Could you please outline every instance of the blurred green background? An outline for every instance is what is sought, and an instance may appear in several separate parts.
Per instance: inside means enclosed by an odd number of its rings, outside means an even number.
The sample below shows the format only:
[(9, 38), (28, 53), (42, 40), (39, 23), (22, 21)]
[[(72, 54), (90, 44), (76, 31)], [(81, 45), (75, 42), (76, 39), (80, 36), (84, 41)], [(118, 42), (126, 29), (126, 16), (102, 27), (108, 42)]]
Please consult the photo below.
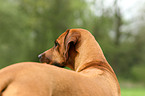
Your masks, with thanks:
[(145, 1), (141, 0), (105, 0), (0, 0), (0, 69), (14, 63), (20, 62), (31, 61), (39, 62), (37, 56), (44, 51), (52, 47), (56, 38), (63, 33), (66, 29), (73, 28), (83, 28), (88, 30), (94, 35), (96, 39), (99, 43), (108, 61), (115, 71), (119, 80), (121, 86), (122, 92), (122, 96), (145, 96), (145, 6)]

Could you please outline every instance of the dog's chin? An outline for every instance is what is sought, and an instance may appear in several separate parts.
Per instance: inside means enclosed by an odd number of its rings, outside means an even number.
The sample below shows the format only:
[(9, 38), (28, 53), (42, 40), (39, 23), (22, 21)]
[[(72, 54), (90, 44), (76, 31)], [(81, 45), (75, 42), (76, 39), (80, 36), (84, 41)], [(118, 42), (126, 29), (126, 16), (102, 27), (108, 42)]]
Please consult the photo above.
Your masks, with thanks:
[[(64, 63), (53, 62), (48, 59), (47, 60), (46, 58), (45, 63), (59, 67), (64, 68), (65, 67), (65, 63), (63, 62)], [(43, 61), (43, 63), (44, 63), (44, 62)]]
[(55, 62), (53, 62), (52, 65), (63, 68), (65, 67), (63, 62), (62, 64)]

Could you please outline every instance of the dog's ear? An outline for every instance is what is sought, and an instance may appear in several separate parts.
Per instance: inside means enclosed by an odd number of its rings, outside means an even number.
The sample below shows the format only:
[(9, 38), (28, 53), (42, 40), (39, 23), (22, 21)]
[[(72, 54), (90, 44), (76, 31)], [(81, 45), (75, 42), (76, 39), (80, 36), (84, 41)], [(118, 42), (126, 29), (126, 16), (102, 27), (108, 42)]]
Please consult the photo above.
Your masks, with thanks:
[(68, 57), (70, 50), (71, 52), (74, 48), (75, 50), (75, 45), (76, 45), (80, 38), (80, 33), (74, 30), (70, 29), (69, 29), (66, 31), (67, 33), (64, 40), (65, 50), (64, 56), (66, 60), (70, 57)]

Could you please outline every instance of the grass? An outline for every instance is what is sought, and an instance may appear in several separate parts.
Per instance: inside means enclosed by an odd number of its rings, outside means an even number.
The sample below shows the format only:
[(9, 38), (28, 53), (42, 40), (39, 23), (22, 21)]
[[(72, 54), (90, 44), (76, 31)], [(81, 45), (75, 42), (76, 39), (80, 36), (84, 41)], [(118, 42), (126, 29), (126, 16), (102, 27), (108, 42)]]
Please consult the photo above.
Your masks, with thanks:
[(121, 91), (121, 96), (145, 96), (145, 88), (122, 88)]
[(121, 88), (121, 96), (145, 96), (145, 82), (141, 82), (140, 80), (140, 82), (134, 81), (128, 79), (124, 80), (126, 79), (119, 79)]

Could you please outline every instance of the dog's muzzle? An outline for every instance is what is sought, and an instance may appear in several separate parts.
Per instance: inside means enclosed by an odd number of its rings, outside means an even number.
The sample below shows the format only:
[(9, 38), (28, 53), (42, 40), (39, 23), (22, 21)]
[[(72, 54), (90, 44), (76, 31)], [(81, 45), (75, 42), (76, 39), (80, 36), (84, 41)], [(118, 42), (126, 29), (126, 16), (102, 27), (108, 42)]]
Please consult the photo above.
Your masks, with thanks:
[(48, 63), (49, 65), (50, 61), (48, 58), (46, 58), (44, 53), (43, 53), (39, 55), (38, 54), (39, 61), (42, 63)]
[(53, 65), (59, 67), (64, 68), (66, 66), (62, 66), (65, 64), (60, 64), (56, 62), (51, 62), (49, 58), (48, 60), (47, 56), (46, 58), (44, 53), (43, 53), (39, 55), (38, 56), (39, 60), (41, 63), (45, 63)]

